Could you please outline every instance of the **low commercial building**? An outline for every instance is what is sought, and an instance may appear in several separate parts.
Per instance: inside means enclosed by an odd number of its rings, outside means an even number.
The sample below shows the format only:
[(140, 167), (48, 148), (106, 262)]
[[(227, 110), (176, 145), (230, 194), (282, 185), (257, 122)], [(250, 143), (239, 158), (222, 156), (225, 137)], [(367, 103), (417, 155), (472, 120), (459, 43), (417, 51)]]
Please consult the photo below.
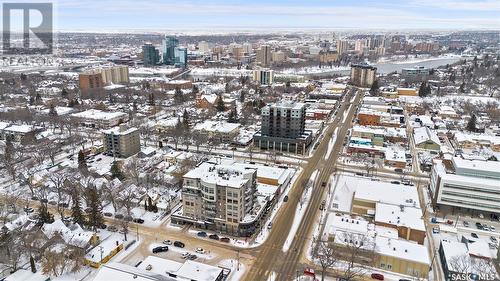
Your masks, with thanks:
[(432, 194), (432, 203), (436, 206), (446, 206), (479, 211), (496, 214), (500, 214), (500, 162), (494, 161), (466, 160), (460, 157), (454, 157), (450, 160), (435, 160), (432, 168), (430, 189)]
[(70, 115), (77, 120), (83, 126), (94, 128), (101, 128), (105, 129), (113, 127), (128, 121), (129, 117), (128, 113), (118, 112), (107, 112), (99, 110), (93, 109), (88, 110)]
[(195, 261), (187, 260), (183, 263), (154, 256), (148, 256), (136, 267), (124, 264), (112, 262), (103, 266), (99, 271), (93, 281), (100, 281), (116, 280), (127, 281), (183, 281), (187, 280), (196, 281), (221, 281), (225, 279), (224, 268), (213, 266)]
[(435, 132), (427, 127), (421, 127), (419, 128), (415, 128), (414, 131), (414, 135), (413, 133), (415, 147), (422, 149), (428, 150), (439, 151), (441, 146), (441, 142), (440, 142), (439, 138)]
[[(366, 254), (366, 258), (370, 259), (371, 265), (377, 268), (405, 275), (427, 278), (429, 272), (430, 260), (426, 246), (415, 243), (414, 242), (399, 238), (395, 230), (381, 226), (375, 225), (361, 218), (349, 216), (338, 216), (331, 214), (328, 216), (327, 225), (331, 227), (328, 230), (328, 242), (335, 243), (341, 245), (355, 244), (363, 243), (363, 248), (366, 252), (360, 250), (360, 255)], [(368, 253), (373, 251), (373, 255)]]
[(230, 143), (234, 138), (238, 136), (239, 132), (240, 124), (236, 123), (231, 123), (224, 121), (219, 121), (207, 120), (194, 126), (193, 131), (198, 133), (205, 134), (210, 138), (215, 138), (225, 143)]
[(413, 88), (397, 88), (397, 95), (400, 96), (418, 96), (418, 94), (417, 89)]
[(140, 134), (138, 128), (127, 128), (124, 124), (119, 126), (108, 130), (103, 131), (103, 136), (104, 154), (115, 157), (122, 158), (126, 158), (130, 156), (134, 155), (140, 152)]
[(427, 78), (430, 74), (430, 68), (427, 68), (423, 66), (416, 66), (418, 67), (408, 68), (403, 68), (401, 72), (403, 78), (422, 79), (423, 79)]
[(454, 140), (458, 147), (462, 149), (478, 149), (482, 147), (487, 147), (496, 152), (500, 152), (500, 136), (484, 134), (467, 133), (467, 132), (458, 131), (454, 133)]

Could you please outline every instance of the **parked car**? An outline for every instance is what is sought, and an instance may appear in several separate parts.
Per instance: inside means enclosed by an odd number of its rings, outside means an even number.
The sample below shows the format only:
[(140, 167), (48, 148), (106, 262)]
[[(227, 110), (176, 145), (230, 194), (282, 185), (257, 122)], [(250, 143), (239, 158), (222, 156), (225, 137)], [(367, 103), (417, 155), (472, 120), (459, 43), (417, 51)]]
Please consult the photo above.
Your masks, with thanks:
[(483, 230), (486, 231), (490, 231), (490, 227), (488, 225), (484, 224), (483, 226)]
[(372, 273), (371, 276), (372, 279), (380, 280), (384, 280), (384, 275), (383, 275), (379, 273)]
[(144, 220), (140, 218), (135, 218), (134, 217), (133, 222), (141, 224), (145, 223), (144, 222)]
[(326, 187), (327, 183), (326, 182), (322, 182), (321, 185), (321, 187)]
[(475, 233), (471, 233), (471, 235), (472, 237), (477, 239), (478, 237), (479, 236)]
[(186, 258), (189, 260), (193, 260), (197, 259), (197, 255), (193, 254), (191, 254)]
[(435, 235), (436, 234), (440, 233), (440, 231), (438, 227), (433, 227), (432, 231)]
[(224, 237), (223, 237), (219, 240), (222, 242), (229, 243), (230, 242), (230, 238)]
[(490, 240), (494, 243), (498, 243), (498, 241), (496, 237), (492, 236), (491, 235)]
[(209, 238), (215, 240), (219, 240), (219, 236), (215, 234), (211, 234), (210, 236), (209, 234)]
[(153, 248), (152, 252), (155, 253), (165, 252), (168, 251), (169, 247), (168, 249), (168, 246), (161, 246)]
[(181, 254), (181, 258), (185, 259), (191, 254), (189, 252), (185, 252)]
[(479, 222), (476, 222), (475, 224), (478, 229), (482, 230), (483, 229), (483, 225)]
[(400, 184), (400, 182), (398, 181), (391, 181), (392, 184)]
[(112, 213), (108, 212), (104, 212), (103, 215), (107, 217), (111, 217), (114, 215)]
[(166, 245), (171, 245), (172, 244), (171, 240), (164, 240), (162, 243)]
[(403, 170), (400, 168), (396, 168), (394, 171), (397, 173), (403, 173)]
[(288, 195), (286, 195), (283, 200), (283, 202), (287, 202), (288, 200)]
[(468, 223), (470, 222), (464, 221), (463, 224), (465, 227), (469, 227), (470, 224)]
[(207, 233), (203, 231), (201, 231), (197, 233), (197, 236), (202, 237), (207, 237)]
[(198, 247), (197, 249), (196, 247), (196, 253), (203, 254), (205, 253), (205, 250), (202, 248)]
[(175, 247), (184, 248), (185, 246), (185, 244), (183, 242), (179, 241), (175, 241), (173, 244)]
[(116, 226), (111, 225), (111, 226), (108, 227), (108, 231), (112, 232), (116, 232), (117, 230)]
[(490, 226), (490, 231), (495, 232), (496, 230), (497, 229), (493, 226)]
[(445, 222), (449, 225), (453, 225), (454, 221), (453, 223), (453, 220), (447, 220), (447, 222)]
[(267, 226), (267, 229), (271, 229), (272, 227), (272, 222), (269, 222)]

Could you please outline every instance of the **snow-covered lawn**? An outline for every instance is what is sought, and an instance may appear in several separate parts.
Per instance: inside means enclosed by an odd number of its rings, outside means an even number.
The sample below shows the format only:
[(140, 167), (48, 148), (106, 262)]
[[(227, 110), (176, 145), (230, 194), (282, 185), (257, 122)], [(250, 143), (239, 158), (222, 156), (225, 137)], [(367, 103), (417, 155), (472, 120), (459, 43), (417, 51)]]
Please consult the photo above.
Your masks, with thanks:
[(314, 183), (319, 172), (318, 169), (312, 173), (307, 189), (303, 195), (302, 200), (303, 203), (298, 205), (295, 214), (292, 226), (285, 242), (282, 249), (283, 252), (287, 252), (293, 240), (304, 215), (311, 198)]
[(324, 157), (325, 160), (329, 158), (334, 146), (336, 142), (338, 127), (337, 127), (334, 132), (330, 140), (329, 141), (328, 148), (327, 152)]
[(230, 269), (231, 271), (229, 275), (226, 279), (228, 281), (236, 281), (241, 280), (245, 272), (246, 268), (244, 264), (240, 263), (238, 269), (238, 264), (236, 260), (232, 259), (227, 259), (229, 260), (223, 260), (218, 263), (218, 266), (223, 268)]

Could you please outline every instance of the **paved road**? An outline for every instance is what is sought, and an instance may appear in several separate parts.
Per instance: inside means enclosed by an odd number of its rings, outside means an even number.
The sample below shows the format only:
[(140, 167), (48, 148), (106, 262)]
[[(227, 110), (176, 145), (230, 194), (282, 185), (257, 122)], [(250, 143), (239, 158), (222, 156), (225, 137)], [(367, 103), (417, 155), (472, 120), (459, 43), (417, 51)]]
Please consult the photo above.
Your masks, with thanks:
[[(270, 274), (274, 274), (277, 280), (293, 280), (296, 276), (296, 271), (303, 268), (298, 268), (300, 264), (304, 248), (306, 244), (308, 235), (312, 230), (315, 222), (314, 218), (319, 207), (325, 188), (320, 187), (322, 182), (327, 182), (335, 167), (336, 162), (343, 145), (344, 138), (348, 130), (351, 126), (351, 121), (362, 98), (362, 93), (358, 92), (352, 106), (349, 102), (344, 102), (337, 113), (339, 117), (343, 117), (344, 111), (349, 110), (345, 123), (338, 123), (334, 124), (327, 129), (325, 133), (325, 141), (321, 142), (317, 150), (309, 160), (302, 173), (298, 178), (289, 194), (289, 200), (282, 208), (278, 214), (271, 232), (265, 244), (258, 248), (254, 265), (247, 271), (244, 280), (267, 280)], [(283, 254), (282, 249), (294, 219), (296, 208), (302, 195), (302, 190), (301, 185), (303, 181), (309, 179), (314, 170), (319, 170), (319, 174), (316, 181), (311, 199), (305, 214), (288, 251)], [(338, 126), (337, 138), (330, 156), (325, 161), (324, 157), (327, 153), (329, 140)], [(349, 101), (354, 93), (352, 92), (345, 97), (345, 101)], [(335, 119), (342, 121), (343, 118)]]

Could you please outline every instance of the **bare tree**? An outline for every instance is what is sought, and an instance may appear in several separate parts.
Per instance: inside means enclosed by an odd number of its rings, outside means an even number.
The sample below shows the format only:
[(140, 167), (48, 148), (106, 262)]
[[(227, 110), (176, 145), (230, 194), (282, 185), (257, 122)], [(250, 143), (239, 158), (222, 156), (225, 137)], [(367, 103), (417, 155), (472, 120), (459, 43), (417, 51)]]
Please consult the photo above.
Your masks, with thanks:
[(134, 201), (138, 198), (136, 193), (137, 191), (132, 188), (136, 186), (134, 185), (130, 185), (120, 192), (120, 205), (125, 209), (126, 213), (124, 219), (120, 221), (122, 228), (124, 236), (124, 240), (127, 241), (127, 236), (129, 229), (129, 225), (130, 221), (132, 218), (132, 209), (135, 205)]
[(341, 277), (348, 281), (352, 280), (356, 280), (365, 275), (368, 270), (368, 268), (374, 264), (376, 257), (375, 248), (375, 244), (367, 235), (352, 233), (345, 233), (337, 238), (342, 240), (337, 242), (342, 244), (343, 250), (340, 255), (343, 260), (348, 264), (341, 274)]
[(319, 263), (322, 269), (321, 274), (321, 280), (324, 281), (325, 276), (326, 272), (329, 268), (333, 268), (339, 262), (338, 245), (334, 243), (326, 241), (318, 241), (317, 248), (316, 259)]

